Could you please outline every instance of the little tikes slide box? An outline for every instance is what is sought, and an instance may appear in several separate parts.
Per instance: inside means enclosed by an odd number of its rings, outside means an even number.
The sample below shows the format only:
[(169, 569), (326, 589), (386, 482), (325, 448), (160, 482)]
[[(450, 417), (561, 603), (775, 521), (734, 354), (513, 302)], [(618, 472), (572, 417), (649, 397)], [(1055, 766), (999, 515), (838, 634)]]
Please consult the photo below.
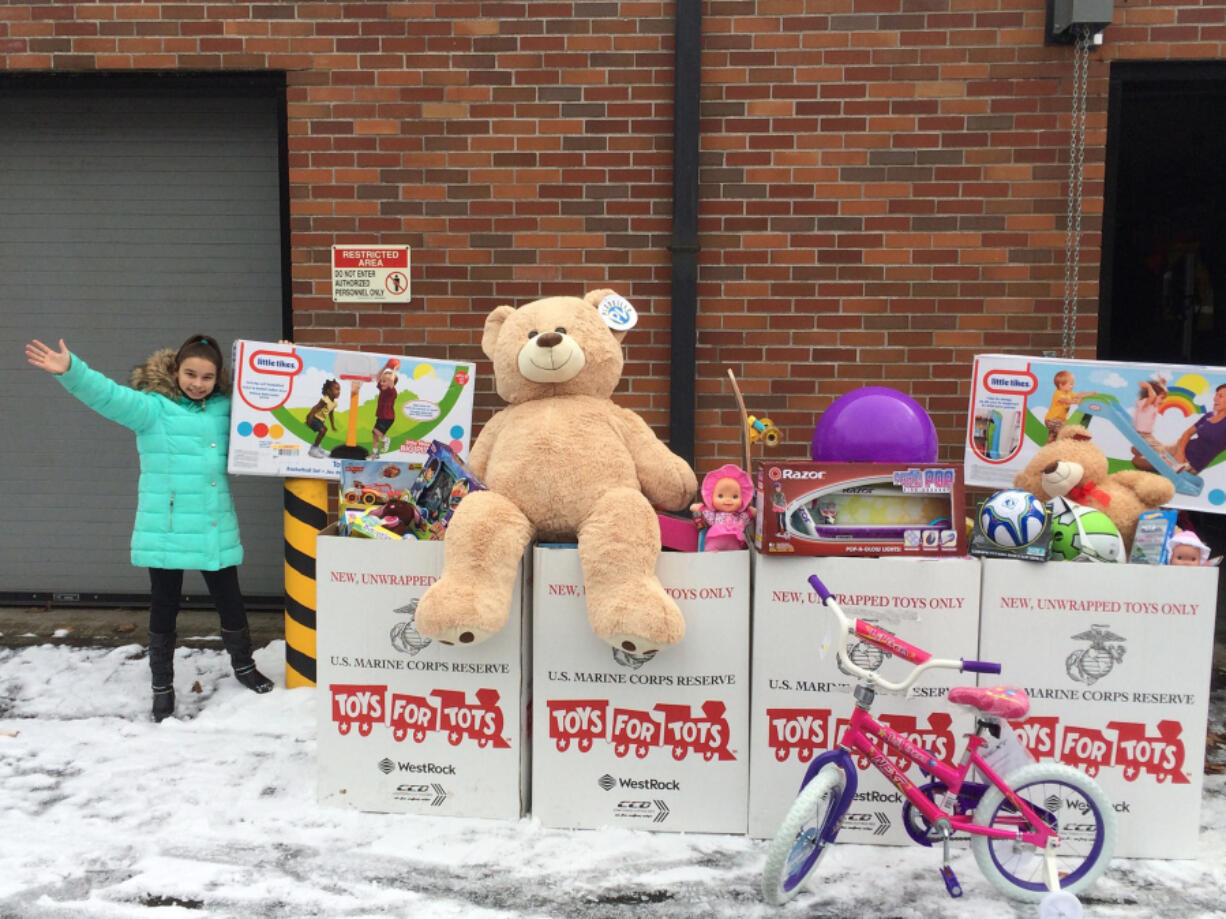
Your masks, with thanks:
[(319, 803), (367, 811), (516, 819), (525, 812), (528, 791), (527, 682), (523, 568), (517, 582), (507, 624), (497, 635), (475, 647), (447, 646), (420, 636), (412, 625), (417, 600), (442, 572), (442, 541), (381, 541), (322, 535), (317, 540), (318, 799)]
[[(1140, 468), (1155, 471), (1169, 479), (1175, 486), (1174, 507), (1226, 513), (1226, 421), (1212, 422), (1217, 389), (1226, 383), (1226, 367), (1068, 360), (991, 354), (977, 356), (974, 362), (964, 459), (966, 485), (998, 489), (1011, 488), (1014, 477), (1048, 440), (1047, 416), (1067, 413), (1067, 422), (1086, 425), (1096, 446), (1108, 457), (1109, 472)], [(1189, 468), (1174, 468), (1167, 449), (1160, 453), (1151, 442), (1168, 449), (1190, 430), (1195, 429), (1195, 445), (1188, 448)], [(1157, 401), (1147, 408), (1138, 404), (1144, 384), (1156, 384), (1162, 389)], [(1077, 399), (1067, 407), (1058, 404), (1056, 374), (1071, 385), (1067, 392)]]
[(589, 626), (577, 549), (538, 547), (534, 554), (532, 814), (545, 826), (583, 828), (614, 826), (655, 831), (745, 833), (748, 777), (749, 637), (749, 552), (662, 553), (656, 568), (660, 581), (677, 602), (687, 622), (684, 639), (647, 660), (628, 658), (596, 637)]
[[(471, 435), (474, 376), (470, 365), (399, 355), (342, 351), (239, 339), (233, 346), (232, 366), (234, 374), (228, 466), (230, 474), (338, 479), (342, 460), (362, 460), (370, 458), (381, 390), (378, 379), (383, 370), (394, 371), (393, 419), (386, 430), (387, 444), (380, 444), (383, 459), (422, 465), (431, 441), (439, 440), (466, 459)], [(307, 421), (329, 381), (336, 381), (336, 406), (331, 419), (323, 418), (323, 439), (313, 451), (317, 434)]]
[[(754, 611), (751, 716), (749, 835), (773, 838), (795, 797), (811, 761), (836, 744), (855, 703), (851, 691), (853, 680), (839, 671), (833, 646), (823, 657), (822, 648), (835, 634), (829, 615), (806, 579), (814, 573), (838, 596), (848, 615), (868, 620), (939, 658), (977, 658), (980, 572), (979, 561), (964, 558), (943, 560), (826, 558), (756, 555), (754, 567)], [(943, 697), (952, 686), (975, 685), (975, 675), (936, 669), (923, 675), (909, 697), (879, 693), (872, 713), (876, 718), (952, 763), (966, 733), (973, 730), (973, 718), (965, 709), (949, 705)], [(903, 796), (881, 773), (858, 758), (859, 788), (843, 823), (839, 841), (904, 845), (911, 841), (900, 821)], [(852, 644), (851, 657), (891, 681), (905, 676), (913, 665), (892, 661), (872, 645)], [(910, 762), (899, 757), (894, 760), (917, 785), (927, 781)]]
[(1031, 703), (1028, 717), (1012, 725), (1036, 760), (1063, 762), (1092, 775), (1112, 801), (1118, 820), (1117, 856), (1148, 858), (1197, 858), (1217, 586), (1218, 568), (1121, 564), (1045, 563), (984, 559), (980, 658), (1003, 662), (1004, 670), (997, 680), (1026, 688)]

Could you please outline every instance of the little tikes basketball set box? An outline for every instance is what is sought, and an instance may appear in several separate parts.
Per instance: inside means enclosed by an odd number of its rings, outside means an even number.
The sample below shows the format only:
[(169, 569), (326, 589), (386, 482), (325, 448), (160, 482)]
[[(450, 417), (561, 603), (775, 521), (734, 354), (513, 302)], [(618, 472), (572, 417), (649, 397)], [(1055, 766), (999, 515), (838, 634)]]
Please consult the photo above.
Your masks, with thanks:
[(1215, 512), (1226, 510), (1226, 367), (1069, 360), (993, 354), (976, 356), (974, 363), (964, 457), (965, 484), (996, 489), (1011, 488), (1014, 477), (1064, 424), (1079, 424), (1089, 429), (1093, 442), (1108, 458), (1109, 473), (1135, 469), (1155, 472), (1171, 480), (1176, 490), (1170, 506)]
[(317, 539), (317, 586), (318, 800), (323, 804), (365, 811), (517, 819), (525, 812), (528, 787), (528, 680), (523, 571), (521, 566), (505, 628), (478, 646), (448, 646), (419, 635), (414, 626), (415, 607), (423, 592), (442, 575), (443, 543), (436, 541), (369, 541), (322, 534)]
[(649, 657), (630, 655), (599, 640), (589, 625), (582, 572), (577, 549), (537, 547), (533, 562), (533, 697), (532, 814), (545, 826), (573, 828), (615, 827), (670, 832), (745, 833), (749, 765), (749, 550), (660, 554), (656, 571), (663, 588), (675, 599), (687, 623), (684, 638)]
[(818, 556), (884, 556), (954, 557), (966, 553), (962, 469), (952, 465), (764, 461), (758, 465), (756, 487), (755, 544), (764, 553)]
[(232, 347), (233, 384), (228, 472), (236, 474), (338, 479), (342, 461), (380, 458), (419, 465), (425, 462), (431, 440), (441, 441), (466, 458), (471, 434), (474, 378), (472, 365), (390, 354), (342, 351), (239, 339)]

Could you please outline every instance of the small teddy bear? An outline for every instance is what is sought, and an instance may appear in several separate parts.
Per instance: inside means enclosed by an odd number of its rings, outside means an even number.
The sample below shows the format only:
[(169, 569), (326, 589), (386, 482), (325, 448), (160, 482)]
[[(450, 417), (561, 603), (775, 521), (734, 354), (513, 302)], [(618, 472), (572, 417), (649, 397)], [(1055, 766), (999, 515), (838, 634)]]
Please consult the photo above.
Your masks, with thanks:
[(1129, 469), (1109, 475), (1107, 457), (1093, 442), (1089, 431), (1081, 425), (1065, 425), (1056, 439), (1041, 447), (1014, 479), (1014, 486), (1034, 494), (1045, 502), (1059, 496), (1096, 508), (1110, 518), (1120, 532), (1126, 551), (1130, 551), (1140, 512), (1166, 505), (1174, 497), (1174, 485), (1166, 478), (1158, 474)]
[(633, 308), (611, 290), (593, 290), (583, 297), (555, 296), (518, 307), (498, 306), (486, 317), (481, 348), (492, 361), (496, 391), (509, 405), (492, 416), (473, 443), (468, 464), (488, 490), (471, 492), (460, 501), (446, 531), (443, 575), (422, 595), (415, 617), (420, 634), (453, 644), (477, 644), (505, 626), (517, 567), (525, 547), (534, 539), (578, 542), (590, 625), (597, 636), (623, 653), (644, 658), (682, 639), (685, 623), (679, 608), (656, 578), (655, 567), (662, 544), (655, 505), (668, 510), (687, 507), (697, 490), (696, 476), (686, 461), (672, 453), (641, 417), (611, 400), (624, 366), (620, 342), (628, 326), (617, 320)]

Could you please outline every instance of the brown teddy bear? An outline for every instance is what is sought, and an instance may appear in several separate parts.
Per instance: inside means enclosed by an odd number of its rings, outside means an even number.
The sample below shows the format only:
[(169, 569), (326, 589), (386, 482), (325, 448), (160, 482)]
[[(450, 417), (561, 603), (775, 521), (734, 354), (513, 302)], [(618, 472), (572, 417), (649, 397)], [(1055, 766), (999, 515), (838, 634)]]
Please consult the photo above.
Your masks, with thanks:
[(505, 625), (520, 555), (533, 539), (578, 542), (590, 625), (599, 638), (630, 655), (646, 656), (683, 638), (684, 617), (654, 575), (662, 540), (654, 504), (670, 510), (686, 507), (697, 493), (697, 480), (690, 466), (666, 447), (641, 418), (610, 399), (622, 373), (621, 331), (614, 331), (603, 317), (611, 304), (633, 310), (611, 290), (593, 290), (583, 298), (564, 296), (541, 299), (520, 307), (498, 306), (486, 318), (481, 347), (493, 364), (497, 392), (509, 405), (492, 416), (472, 445), (468, 464), (488, 490), (469, 493), (458, 505), (445, 534), (443, 575), (422, 595), (415, 617), (420, 634), (449, 643), (471, 644), (485, 640)]
[(1108, 516), (1119, 530), (1126, 551), (1130, 551), (1139, 516), (1142, 511), (1163, 506), (1174, 497), (1174, 484), (1157, 473), (1129, 469), (1109, 475), (1107, 457), (1093, 442), (1089, 431), (1081, 425), (1066, 425), (1055, 440), (1042, 447), (1014, 479), (1014, 485), (1047, 501), (1059, 496), (1100, 510)]

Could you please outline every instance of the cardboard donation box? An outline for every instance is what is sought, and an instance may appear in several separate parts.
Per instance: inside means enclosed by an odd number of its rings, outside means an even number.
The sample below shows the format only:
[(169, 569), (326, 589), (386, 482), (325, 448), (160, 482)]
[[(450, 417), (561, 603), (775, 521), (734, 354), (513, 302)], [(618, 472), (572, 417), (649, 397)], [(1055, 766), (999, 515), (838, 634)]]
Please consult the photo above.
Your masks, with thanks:
[(234, 343), (232, 361), (234, 370), (228, 472), (238, 474), (338, 479), (341, 461), (378, 458), (422, 465), (431, 441), (441, 441), (466, 458), (470, 439), (474, 379), (471, 365), (398, 355), (342, 351), (239, 339)]
[[(1226, 383), (1226, 367), (1163, 364), (1155, 365), (988, 354), (975, 357), (964, 463), (966, 484), (997, 489), (1011, 488), (1014, 477), (1063, 422), (1086, 425), (1096, 446), (1107, 456), (1110, 473), (1131, 469), (1153, 470), (1171, 481), (1176, 491), (1170, 506), (1220, 512), (1226, 500), (1226, 423), (1213, 419), (1217, 388)], [(1185, 463), (1178, 462), (1174, 447), (1185, 438)]]
[(681, 641), (646, 660), (628, 658), (596, 637), (589, 626), (584, 597), (584, 584), (577, 550), (541, 547), (535, 550), (533, 602), (533, 814), (546, 826), (582, 828), (616, 826), (663, 831), (745, 833), (748, 765), (749, 552), (662, 553), (657, 566), (658, 577), (685, 615), (686, 633)]
[(517, 584), (507, 625), (496, 636), (475, 647), (450, 647), (423, 637), (412, 628), (416, 601), (442, 572), (443, 543), (435, 541), (379, 541), (323, 535), (317, 539), (318, 797), (321, 803), (370, 811), (516, 819), (524, 813), (527, 787), (527, 675), (522, 608), (523, 579)]
[[(755, 557), (751, 730), (749, 835), (773, 838), (795, 797), (812, 759), (835, 746), (854, 708), (853, 680), (837, 668), (834, 620), (806, 579), (816, 573), (837, 598), (850, 618), (865, 619), (939, 658), (977, 658), (980, 564), (974, 559), (917, 560), (907, 559), (798, 558), (761, 555)], [(931, 670), (920, 677), (909, 698), (879, 692), (871, 712), (875, 718), (954, 765), (965, 734), (973, 729), (973, 718), (963, 708), (949, 705), (944, 697), (950, 687), (975, 684), (975, 676), (952, 670)], [(907, 844), (910, 840), (900, 820), (904, 796), (878, 771), (857, 755), (858, 791), (842, 825), (839, 841), (884, 844)], [(906, 677), (912, 666), (852, 637), (851, 659), (894, 683)], [(891, 753), (891, 758), (917, 786), (927, 781), (916, 765)]]
[(1119, 825), (1118, 857), (1196, 858), (1218, 573), (1215, 567), (1056, 563), (1037, 565), (1014, 561), (986, 560), (984, 566), (980, 657), (1003, 662), (1002, 680), (1026, 689), (1031, 701), (1028, 717), (1012, 724), (1036, 760), (1064, 762), (1094, 777), (1114, 804)]

